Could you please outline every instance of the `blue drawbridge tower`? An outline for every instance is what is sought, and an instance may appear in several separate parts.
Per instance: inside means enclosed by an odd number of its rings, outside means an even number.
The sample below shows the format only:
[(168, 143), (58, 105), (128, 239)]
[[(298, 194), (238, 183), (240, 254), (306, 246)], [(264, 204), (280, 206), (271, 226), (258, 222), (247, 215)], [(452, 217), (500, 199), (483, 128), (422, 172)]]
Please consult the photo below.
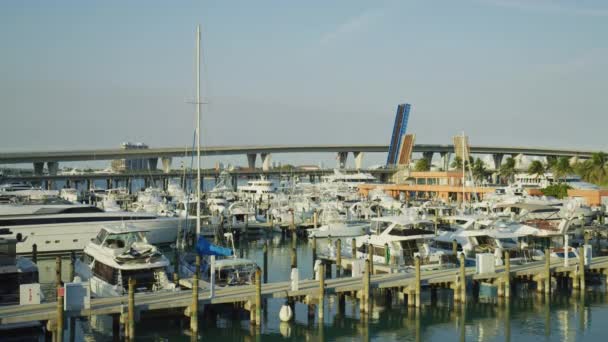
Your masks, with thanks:
[(388, 155), (387, 160), (387, 166), (391, 166), (396, 165), (399, 157), (399, 153), (403, 139), (404, 135), (405, 135), (411, 106), (411, 105), (406, 103), (404, 104), (398, 104), (393, 131), (389, 147)]

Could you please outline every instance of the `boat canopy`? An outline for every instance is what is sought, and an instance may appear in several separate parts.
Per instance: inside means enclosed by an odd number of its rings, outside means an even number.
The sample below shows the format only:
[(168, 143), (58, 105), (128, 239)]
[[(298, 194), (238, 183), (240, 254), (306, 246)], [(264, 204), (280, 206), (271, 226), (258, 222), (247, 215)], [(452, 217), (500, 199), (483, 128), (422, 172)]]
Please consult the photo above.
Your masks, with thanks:
[(197, 240), (196, 250), (199, 255), (203, 256), (207, 255), (222, 256), (229, 256), (233, 255), (232, 249), (214, 245), (209, 242), (202, 236)]

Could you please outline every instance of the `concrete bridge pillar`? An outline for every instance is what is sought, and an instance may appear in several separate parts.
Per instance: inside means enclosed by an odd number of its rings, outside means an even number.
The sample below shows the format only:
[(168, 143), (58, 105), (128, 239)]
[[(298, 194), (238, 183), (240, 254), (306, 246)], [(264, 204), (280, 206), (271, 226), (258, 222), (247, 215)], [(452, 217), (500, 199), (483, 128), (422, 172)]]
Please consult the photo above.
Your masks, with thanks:
[(362, 168), (363, 157), (364, 153), (362, 152), (352, 152), (354, 153), (355, 161), (355, 167), (358, 171), (359, 170)]
[(524, 165), (523, 164), (524, 154), (516, 154), (518, 155), (513, 155), (513, 159), (515, 160), (515, 168), (519, 170), (520, 169), (522, 169)]
[(58, 168), (59, 164), (58, 162), (47, 162), (47, 167), (49, 175), (54, 176), (56, 176), (58, 172)]
[(247, 154), (248, 166), (251, 169), (255, 169), (255, 164), (257, 156), (257, 154), (253, 153), (251, 154)]
[(271, 154), (269, 153), (261, 153), (262, 163), (262, 170), (265, 171), (269, 171), (271, 168)]
[(448, 171), (449, 169), (450, 164), (451, 154), (450, 152), (440, 152), (440, 154), (442, 162), (442, 166), (444, 171)]
[(578, 155), (576, 155), (572, 157), (569, 160), (569, 164), (572, 166), (576, 165), (578, 163), (579, 159)]
[(161, 158), (162, 168), (164, 173), (169, 173), (171, 170), (172, 158), (170, 157), (163, 157)]
[(156, 171), (157, 170), (158, 158), (148, 158), (148, 170), (152, 171)]
[(39, 176), (43, 175), (44, 163), (45, 162), (35, 162), (33, 163), (34, 171), (34, 175)]
[(502, 154), (496, 153), (498, 154), (493, 154), (492, 156), (494, 163), (494, 170), (499, 170), (503, 160), (504, 154)]
[(430, 165), (432, 164), (432, 160), (434, 153), (435, 152), (423, 152), (423, 158), (427, 160), (428, 164)]
[(342, 169), (346, 167), (347, 158), (348, 156), (348, 152), (338, 152), (338, 168)]

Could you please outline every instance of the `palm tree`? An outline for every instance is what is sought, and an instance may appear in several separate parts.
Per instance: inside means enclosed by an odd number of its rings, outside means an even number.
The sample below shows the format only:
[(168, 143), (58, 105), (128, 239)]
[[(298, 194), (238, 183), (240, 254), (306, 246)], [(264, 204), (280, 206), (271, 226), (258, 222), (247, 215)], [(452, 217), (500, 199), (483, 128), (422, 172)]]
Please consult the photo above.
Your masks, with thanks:
[(573, 172), (573, 169), (571, 165), (570, 166), (570, 161), (568, 157), (562, 156), (556, 161), (552, 168), (552, 171), (555, 179), (562, 179)]
[(452, 162), (450, 166), (454, 169), (459, 170), (463, 169), (462, 168), (462, 160), (460, 156), (456, 156)]
[(499, 173), (502, 178), (507, 180), (508, 182), (512, 182), (512, 180), (516, 172), (516, 162), (514, 158), (510, 157), (505, 160), (505, 162), (500, 166), (499, 171)]
[(427, 171), (429, 171), (431, 166), (429, 162), (426, 158), (422, 158), (422, 159), (417, 160), (414, 167), (414, 170), (418, 172)]
[(607, 171), (608, 155), (603, 152), (599, 152), (593, 154), (590, 160), (591, 167), (590, 174), (590, 179), (591, 181), (599, 184), (607, 182), (608, 169)]
[(545, 167), (542, 162), (538, 160), (534, 160), (529, 166), (527, 171), (529, 175), (535, 176), (540, 179), (540, 178), (544, 177), (545, 173)]
[(487, 168), (486, 170), (485, 163), (479, 158), (477, 158), (473, 164), (472, 166), (472, 170), (473, 178), (478, 182), (482, 180), (486, 177), (487, 173)]

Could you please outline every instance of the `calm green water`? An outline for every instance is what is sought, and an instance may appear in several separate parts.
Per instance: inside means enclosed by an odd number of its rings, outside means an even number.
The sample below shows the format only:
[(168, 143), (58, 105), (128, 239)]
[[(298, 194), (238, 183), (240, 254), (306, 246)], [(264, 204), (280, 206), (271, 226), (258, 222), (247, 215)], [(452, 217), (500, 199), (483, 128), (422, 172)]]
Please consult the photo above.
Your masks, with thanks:
[[(518, 291), (509, 306), (504, 303), (469, 303), (465, 306), (453, 305), (449, 291), (439, 292), (436, 304), (431, 304), (429, 295), (423, 297), (424, 306), (418, 311), (408, 308), (400, 298), (381, 295), (374, 297), (374, 309), (368, 320), (360, 320), (358, 305), (347, 298), (343, 317), (336, 315), (338, 302), (336, 297), (326, 297), (324, 322), (320, 325), (316, 317), (309, 317), (307, 305), (296, 303), (295, 322), (281, 323), (277, 315), (285, 300), (269, 299), (261, 328), (257, 330), (250, 327), (247, 314), (240, 317), (229, 310), (208, 315), (200, 318), (199, 340), (210, 341), (278, 341), (289, 340), (321, 341), (464, 341), (604, 341), (608, 339), (608, 297), (603, 290), (589, 291), (584, 296), (554, 293), (550, 299), (525, 291)], [(147, 317), (136, 325), (137, 341), (190, 341), (189, 322), (175, 318), (155, 318)], [(284, 281), (289, 279), (291, 242), (278, 236), (269, 239), (269, 281)], [(98, 317), (77, 325), (76, 340), (111, 340), (111, 320), (107, 317)], [(297, 247), (300, 278), (312, 278), (312, 253), (306, 242), (299, 242)], [(244, 256), (255, 260), (262, 266), (262, 240), (242, 243)], [(42, 261), (41, 265), (43, 281), (52, 281), (54, 261)]]

